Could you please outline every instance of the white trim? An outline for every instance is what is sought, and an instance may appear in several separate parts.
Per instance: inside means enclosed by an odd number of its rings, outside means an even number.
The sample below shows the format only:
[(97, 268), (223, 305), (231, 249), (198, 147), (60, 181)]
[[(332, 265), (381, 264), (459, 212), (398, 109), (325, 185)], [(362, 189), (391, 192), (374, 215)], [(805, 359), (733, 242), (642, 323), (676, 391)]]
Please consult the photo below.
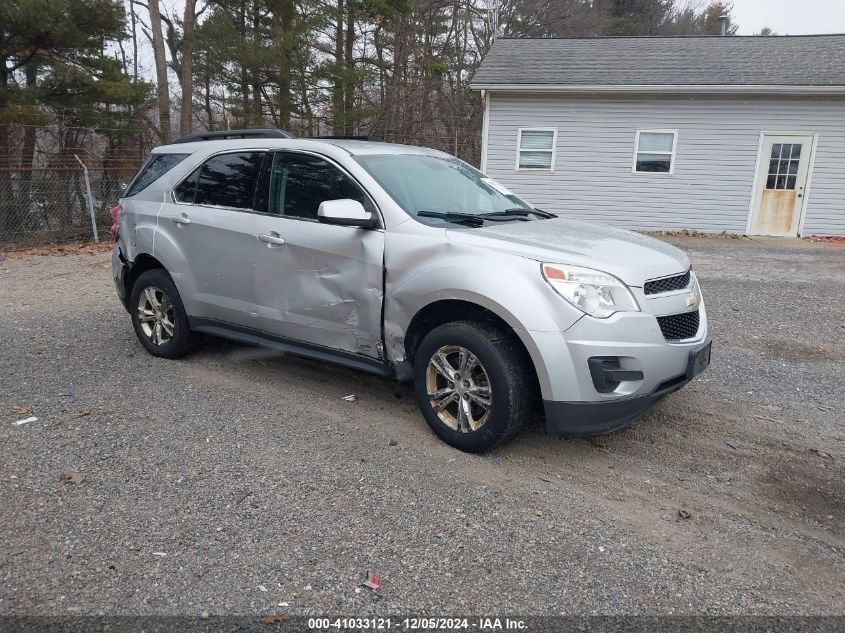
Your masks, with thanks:
[[(640, 175), (659, 176), (673, 176), (677, 151), (678, 129), (636, 129), (635, 142), (634, 151), (632, 159), (632, 174)], [(636, 168), (638, 153), (670, 155), (670, 170), (667, 172), (660, 172), (638, 171)], [(673, 134), (672, 152), (643, 150), (639, 149), (640, 136), (643, 133), (650, 133)]]
[(759, 172), (764, 140), (766, 132), (761, 132), (759, 136), (758, 149), (753, 175), (751, 197), (749, 205), (749, 209), (745, 231), (745, 235), (751, 235), (751, 226), (757, 195), (759, 183)]
[(816, 133), (811, 135), (813, 136), (813, 142), (809, 159), (807, 178), (805, 182), (803, 197), (798, 227), (798, 236), (803, 238), (804, 226), (811, 182), (816, 154), (816, 150), (818, 143), (819, 133)]
[(817, 132), (787, 131), (761, 131), (759, 138), (757, 157), (755, 162), (753, 182), (745, 233), (747, 235), (751, 235), (752, 221), (755, 210), (755, 206), (760, 185), (760, 168), (766, 136), (799, 136), (812, 138), (811, 150), (808, 159), (807, 177), (804, 184), (801, 207), (799, 211), (799, 220), (797, 228), (797, 235), (802, 237), (805, 220), (810, 187), (819, 135)]
[[(546, 127), (547, 128), (535, 127), (528, 128), (518, 128), (517, 133), (515, 171), (522, 172), (554, 172), (556, 157), (557, 138), (558, 134), (558, 128)], [(550, 168), (538, 167), (530, 168), (520, 167), (520, 157), (523, 152), (546, 153), (550, 150), (535, 150), (531, 149), (525, 150), (521, 148), (521, 140), (523, 132), (553, 132), (551, 151), (551, 155)]]
[(484, 107), (481, 146), (480, 171), (486, 174), (487, 164), (489, 126), (490, 114), (490, 93), (488, 92), (482, 91), (482, 97), (484, 101)]
[(845, 85), (826, 86), (764, 85), (717, 85), (697, 84), (686, 85), (668, 84), (650, 85), (646, 84), (628, 85), (607, 85), (603, 84), (589, 85), (527, 84), (493, 84), (482, 83), (469, 85), (472, 90), (553, 93), (595, 93), (599, 92), (614, 93), (643, 93), (650, 94), (659, 93), (692, 94), (712, 93), (723, 94), (789, 94), (812, 95), (845, 95)]

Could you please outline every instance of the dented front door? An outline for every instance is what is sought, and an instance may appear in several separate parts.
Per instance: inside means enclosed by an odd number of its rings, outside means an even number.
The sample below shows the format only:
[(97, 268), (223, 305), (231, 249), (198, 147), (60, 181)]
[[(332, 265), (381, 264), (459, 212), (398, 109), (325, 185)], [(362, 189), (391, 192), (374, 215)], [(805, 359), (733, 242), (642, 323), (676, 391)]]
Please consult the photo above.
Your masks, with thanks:
[(758, 169), (757, 181), (750, 233), (756, 235), (797, 236), (804, 199), (812, 150), (813, 136), (805, 135), (764, 135)]
[(260, 324), (263, 330), (273, 335), (377, 358), (381, 355), (381, 315), (383, 295), (383, 267), (384, 231), (322, 224), (315, 219), (320, 202), (326, 199), (353, 198), (364, 200), (366, 195), (348, 176), (320, 157), (292, 152), (279, 152), (273, 164), (270, 180), (270, 214), (258, 216), (256, 224), (256, 261), (254, 276)]

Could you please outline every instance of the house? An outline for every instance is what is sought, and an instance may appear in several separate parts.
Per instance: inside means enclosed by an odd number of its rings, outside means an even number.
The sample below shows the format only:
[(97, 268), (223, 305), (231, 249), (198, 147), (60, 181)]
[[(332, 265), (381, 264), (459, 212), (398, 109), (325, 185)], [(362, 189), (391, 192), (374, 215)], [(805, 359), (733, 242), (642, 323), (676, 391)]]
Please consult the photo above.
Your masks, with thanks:
[(482, 93), (485, 105), (481, 166), (484, 172), (541, 208), (637, 230), (690, 230), (768, 235), (845, 235), (845, 35), (768, 37), (638, 37), (554, 39), (500, 39), (495, 42), (472, 80), (472, 87)]

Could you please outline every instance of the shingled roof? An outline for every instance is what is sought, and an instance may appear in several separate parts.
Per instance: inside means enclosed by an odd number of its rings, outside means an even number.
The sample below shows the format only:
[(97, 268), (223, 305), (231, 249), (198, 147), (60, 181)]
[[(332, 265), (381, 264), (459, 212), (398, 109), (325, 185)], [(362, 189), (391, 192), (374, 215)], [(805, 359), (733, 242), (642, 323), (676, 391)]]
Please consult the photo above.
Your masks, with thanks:
[(661, 86), (712, 88), (797, 87), (819, 88), (836, 92), (845, 87), (845, 35), (763, 36), (620, 37), (547, 39), (497, 39), (472, 80), (472, 88), (518, 89), (552, 87), (576, 89), (590, 87), (613, 88)]

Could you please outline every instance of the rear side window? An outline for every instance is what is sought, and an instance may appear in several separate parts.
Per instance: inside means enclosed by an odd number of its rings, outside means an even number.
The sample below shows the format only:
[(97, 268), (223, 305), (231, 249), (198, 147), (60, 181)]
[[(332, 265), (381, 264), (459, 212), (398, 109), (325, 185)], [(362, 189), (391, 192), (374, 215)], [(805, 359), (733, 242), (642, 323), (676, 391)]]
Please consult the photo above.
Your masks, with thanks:
[(123, 197), (131, 197), (142, 191), (190, 155), (188, 154), (152, 154), (148, 159), (128, 188)]
[(175, 199), (179, 202), (190, 203), (194, 203), (199, 174), (202, 168), (200, 167), (192, 172), (190, 176), (181, 182), (174, 190)]
[[(196, 204), (253, 210), (257, 184), (266, 152), (243, 152), (222, 154), (211, 158), (205, 162), (199, 172), (194, 200)], [(189, 191), (183, 191), (182, 195), (188, 195)], [(177, 198), (181, 195), (177, 188)]]

